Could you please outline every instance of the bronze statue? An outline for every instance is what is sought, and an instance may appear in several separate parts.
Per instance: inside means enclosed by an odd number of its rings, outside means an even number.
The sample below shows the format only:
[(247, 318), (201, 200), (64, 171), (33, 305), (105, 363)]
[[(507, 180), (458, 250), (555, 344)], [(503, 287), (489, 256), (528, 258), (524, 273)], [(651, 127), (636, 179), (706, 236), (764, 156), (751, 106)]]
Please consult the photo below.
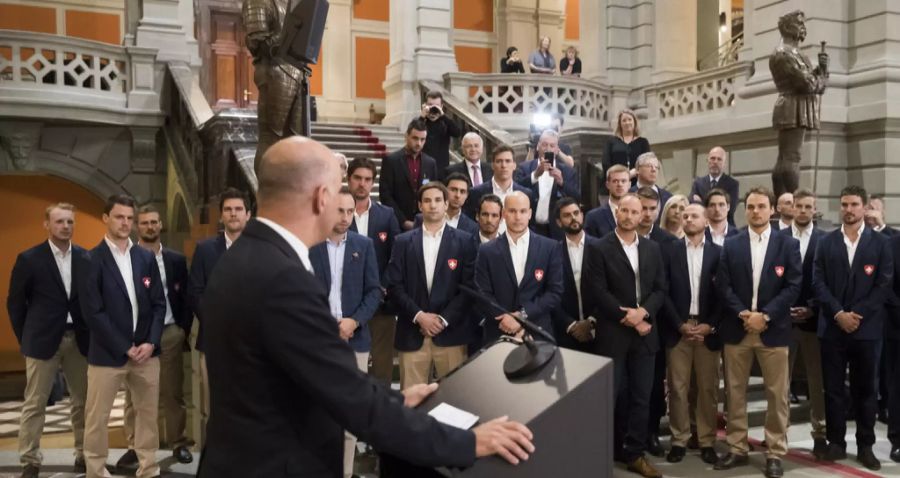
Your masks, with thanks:
[(799, 44), (806, 38), (805, 17), (802, 11), (796, 10), (781, 16), (778, 22), (778, 28), (782, 38), (769, 60), (769, 68), (779, 93), (773, 112), (773, 126), (778, 132), (778, 158), (772, 174), (773, 189), (777, 197), (786, 192), (794, 192), (799, 186), (799, 169), (801, 158), (800, 149), (803, 143), (806, 130), (819, 130), (821, 95), (825, 91), (828, 74), (828, 56), (824, 51), (818, 55), (818, 66), (813, 67), (808, 57), (799, 50)]
[(284, 22), (290, 0), (244, 0), (242, 7), (242, 14), (246, 37), (246, 44), (253, 57), (253, 64), (255, 69), (254, 80), (259, 92), (257, 110), (259, 131), (255, 165), (259, 164), (261, 158), (270, 145), (287, 136), (302, 134), (303, 103), (301, 97), (301, 89), (302, 71), (277, 57), (276, 53), (280, 44)]

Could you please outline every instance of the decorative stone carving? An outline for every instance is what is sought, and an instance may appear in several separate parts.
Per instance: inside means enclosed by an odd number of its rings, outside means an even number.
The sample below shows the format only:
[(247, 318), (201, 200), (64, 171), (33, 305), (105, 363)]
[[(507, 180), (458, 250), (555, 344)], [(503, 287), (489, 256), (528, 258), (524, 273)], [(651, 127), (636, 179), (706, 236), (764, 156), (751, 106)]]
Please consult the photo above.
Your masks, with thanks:
[(31, 157), (32, 152), (36, 145), (40, 134), (40, 126), (36, 125), (30, 125), (20, 128), (18, 128), (14, 131), (0, 132), (0, 149), (7, 158), (9, 170), (33, 170), (34, 166)]

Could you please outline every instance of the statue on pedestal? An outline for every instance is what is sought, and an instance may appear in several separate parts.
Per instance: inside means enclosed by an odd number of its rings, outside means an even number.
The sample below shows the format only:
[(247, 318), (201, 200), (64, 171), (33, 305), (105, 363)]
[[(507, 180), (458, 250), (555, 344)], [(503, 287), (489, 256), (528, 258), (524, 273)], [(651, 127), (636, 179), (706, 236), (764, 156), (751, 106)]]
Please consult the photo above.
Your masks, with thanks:
[(779, 93), (773, 112), (773, 127), (778, 131), (778, 158), (772, 174), (773, 187), (776, 197), (785, 192), (794, 192), (799, 186), (799, 170), (801, 158), (800, 150), (807, 130), (818, 130), (820, 124), (821, 96), (826, 88), (828, 73), (828, 55), (822, 51), (818, 56), (818, 65), (813, 67), (808, 57), (799, 50), (799, 44), (806, 38), (805, 17), (802, 11), (796, 10), (781, 16), (778, 22), (778, 28), (782, 38), (769, 60), (769, 68)]

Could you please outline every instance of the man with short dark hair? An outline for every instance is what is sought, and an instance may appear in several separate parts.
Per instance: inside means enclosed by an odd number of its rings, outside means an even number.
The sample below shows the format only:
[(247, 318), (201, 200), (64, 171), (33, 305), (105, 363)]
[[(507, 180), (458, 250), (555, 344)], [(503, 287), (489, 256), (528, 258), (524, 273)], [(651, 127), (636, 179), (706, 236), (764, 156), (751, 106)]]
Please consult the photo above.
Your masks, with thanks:
[(481, 197), (479, 202), (477, 220), (479, 227), (479, 233), (478, 237), (480, 245), (496, 238), (498, 234), (499, 227), (501, 223), (503, 210), (503, 205), (501, 199), (497, 196), (493, 194), (488, 194)]
[[(468, 178), (462, 173), (455, 172), (445, 176), (443, 182), (448, 191), (448, 195), (446, 219), (447, 225), (471, 234), (475, 240), (479, 230), (478, 223), (473, 219), (462, 213), (462, 208), (468, 197), (471, 188)], [(417, 213), (415, 224), (418, 229), (422, 224), (422, 213)]]
[[(727, 158), (727, 152), (720, 146), (714, 146), (709, 152), (707, 156), (707, 164), (708, 174), (695, 178), (689, 196), (690, 202), (704, 204), (710, 191), (717, 188), (727, 192), (729, 199), (729, 204), (737, 205), (739, 198), (739, 181), (725, 173)], [(728, 213), (727, 223), (734, 226), (734, 213), (732, 208)]]
[(719, 246), (723, 246), (726, 238), (736, 235), (741, 231), (728, 222), (728, 217), (731, 216), (732, 202), (728, 193), (721, 189), (715, 188), (710, 191), (707, 195), (704, 202), (708, 222), (708, 226), (706, 232), (706, 238)]
[[(488, 194), (494, 194), (504, 202), (507, 195), (517, 191), (526, 195), (529, 199), (533, 210), (536, 205), (534, 195), (531, 189), (521, 185), (514, 180), (514, 173), (516, 166), (513, 149), (505, 144), (495, 148), (492, 152), (492, 166), (494, 174), (492, 180), (472, 189), (463, 209), (465, 213), (474, 219), (476, 216), (481, 197)], [(506, 231), (505, 220), (501, 220), (499, 231), (500, 235)]]
[(380, 174), (379, 193), (380, 201), (393, 209), (402, 230), (406, 231), (414, 228), (415, 215), (418, 211), (416, 198), (416, 194), (420, 186), (434, 180), (439, 179), (437, 172), (437, 165), (435, 159), (423, 151), (429, 129), (423, 119), (414, 119), (407, 127), (404, 147), (386, 156), (382, 161)]
[(435, 159), (437, 175), (433, 179), (442, 179), (449, 164), (449, 158), (450, 138), (460, 137), (461, 131), (458, 125), (445, 115), (442, 93), (438, 91), (430, 91), (425, 94), (427, 98), (422, 106), (420, 117), (427, 127), (427, 138), (422, 152)]
[(609, 199), (608, 203), (587, 213), (585, 220), (584, 228), (587, 233), (595, 237), (601, 238), (616, 228), (615, 215), (618, 206), (618, 202), (628, 191), (631, 184), (629, 171), (627, 167), (622, 165), (614, 165), (606, 171), (606, 185), (609, 192)]
[(885, 302), (890, 296), (891, 282), (893, 278), (893, 259), (887, 236), (866, 228), (863, 219), (868, 195), (862, 187), (850, 185), (842, 189), (840, 196), (842, 227), (829, 233), (819, 241), (813, 276), (813, 284), (820, 307), (818, 334), (821, 341), (825, 393), (826, 433), (829, 444), (822, 459), (834, 461), (846, 458), (846, 443), (845, 439), (847, 406), (845, 384), (848, 365), (850, 370), (850, 386), (856, 423), (857, 461), (870, 470), (880, 470), (880, 461), (873, 455), (872, 447), (876, 441), (874, 431), (877, 409), (876, 383), (879, 353), (885, 328)]
[(594, 323), (595, 319), (589, 317), (589, 313), (585, 310), (582, 289), (582, 275), (585, 253), (589, 246), (597, 243), (600, 239), (587, 235), (583, 228), (583, 216), (581, 207), (574, 198), (564, 197), (557, 202), (555, 217), (558, 226), (566, 236), (560, 243), (566, 252), (563, 259), (563, 291), (561, 305), (553, 311), (554, 334), (560, 346), (588, 352), (592, 349)]

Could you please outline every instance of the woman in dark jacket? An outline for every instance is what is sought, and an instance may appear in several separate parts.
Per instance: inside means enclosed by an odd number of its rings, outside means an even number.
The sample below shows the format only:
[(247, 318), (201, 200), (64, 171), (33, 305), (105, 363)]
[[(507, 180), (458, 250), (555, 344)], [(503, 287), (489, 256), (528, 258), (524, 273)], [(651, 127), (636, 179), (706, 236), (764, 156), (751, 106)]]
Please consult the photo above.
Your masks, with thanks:
[(515, 47), (508, 47), (505, 58), (500, 61), (500, 69), (501, 73), (525, 73), (524, 68), (521, 60), (518, 54), (518, 49)]
[[(636, 182), (637, 172), (635, 166), (637, 158), (642, 154), (650, 151), (650, 145), (648, 140), (640, 136), (640, 131), (636, 114), (632, 110), (626, 109), (618, 113), (614, 137), (606, 144), (602, 161), (604, 173), (613, 165), (618, 164), (628, 167), (633, 186)], [(605, 180), (603, 184), (605, 190)]]

